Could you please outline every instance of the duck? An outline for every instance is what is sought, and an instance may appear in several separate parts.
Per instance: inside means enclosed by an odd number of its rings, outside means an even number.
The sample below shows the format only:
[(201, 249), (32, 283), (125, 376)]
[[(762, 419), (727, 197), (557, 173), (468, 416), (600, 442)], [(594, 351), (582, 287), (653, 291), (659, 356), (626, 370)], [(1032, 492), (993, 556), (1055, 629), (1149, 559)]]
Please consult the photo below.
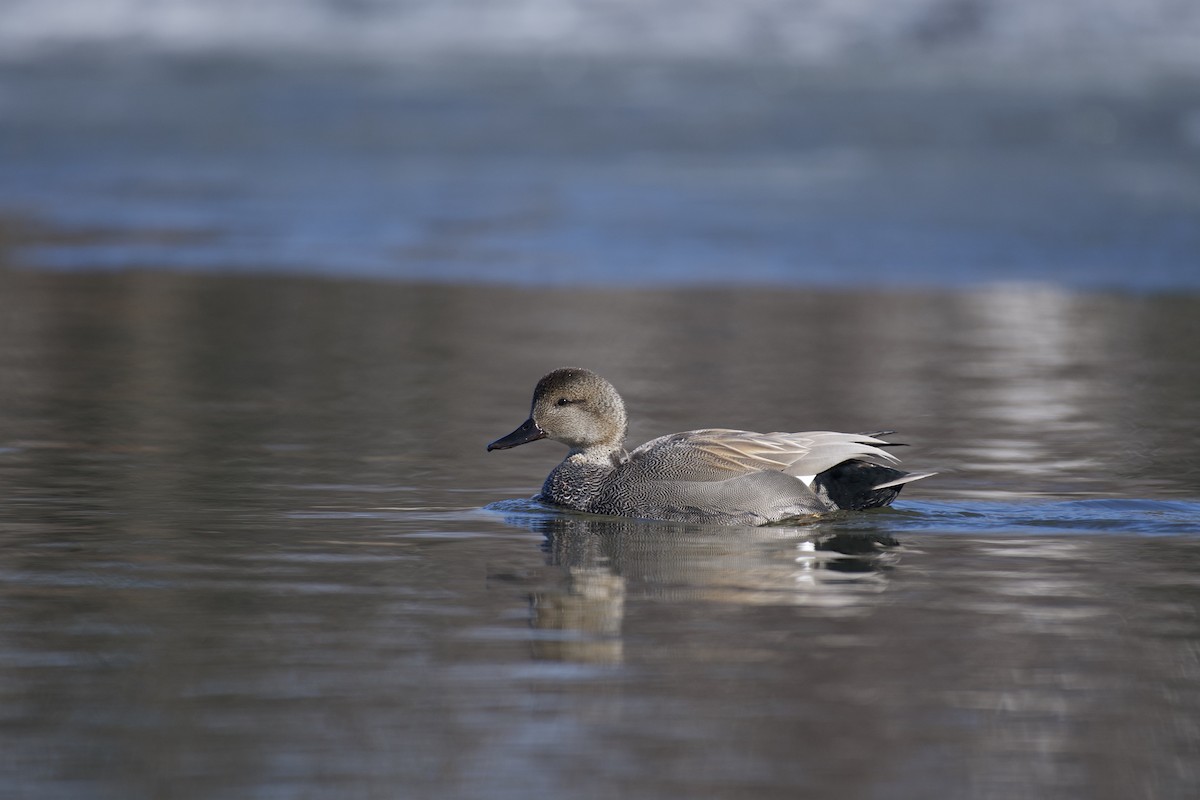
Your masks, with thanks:
[(886, 449), (901, 445), (881, 439), (894, 431), (857, 434), (823, 431), (757, 433), (749, 431), (715, 428), (673, 433), (653, 439), (630, 451), (626, 451), (627, 419), (624, 401), (610, 382), (586, 368), (566, 367), (553, 370), (539, 380), (534, 390), (529, 418), (512, 432), (488, 444), (487, 451), (504, 450), (543, 439), (557, 441), (570, 448), (564, 460), (550, 472), (534, 501), (559, 509), (593, 514), (690, 523), (757, 526), (842, 511), (858, 511), (889, 506), (904, 486), (937, 473), (907, 473), (892, 466), (900, 460)]

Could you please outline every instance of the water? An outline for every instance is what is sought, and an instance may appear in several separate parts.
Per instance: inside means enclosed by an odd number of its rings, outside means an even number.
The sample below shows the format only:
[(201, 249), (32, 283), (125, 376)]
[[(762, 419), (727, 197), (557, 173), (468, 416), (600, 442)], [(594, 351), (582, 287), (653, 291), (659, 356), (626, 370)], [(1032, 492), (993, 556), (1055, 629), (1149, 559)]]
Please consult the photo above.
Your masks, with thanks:
[(1052, 83), (1035, 69), (953, 61), (803, 66), (767, 62), (539, 60), (441, 56), (383, 67), (354, 61), (145, 55), (82, 50), (0, 65), (0, 211), (8, 221), (11, 262), (43, 269), (157, 269), (356, 276), (377, 279), (541, 285), (738, 284), (809, 286), (971, 287), (996, 282), (1050, 282), (1071, 287), (1162, 291), (1200, 288), (1200, 157), (1200, 82), (1168, 73)]
[[(1196, 66), (1194, 39), (1200, 17), (1192, 6), (1172, 0), (1110, 0), (1101, 5), (1082, 0), (972, 0), (893, 0), (887, 3), (809, 4), (799, 7), (784, 0), (757, 0), (733, 5), (666, 0), (651, 4), (614, 0), (592, 4), (583, 0), (359, 0), (263, 0), (251, 7), (233, 0), (161, 0), (149, 5), (128, 0), (59, 0), (53, 8), (30, 0), (4, 0), (7, 24), (0, 31), (0, 58), (19, 59), (49, 51), (94, 47), (157, 52), (285, 53), (310, 55), (349, 54), (364, 60), (402, 63), (432, 55), (473, 53), (552, 56), (584, 54), (612, 58), (640, 57), (650, 53), (669, 58), (735, 59), (766, 56), (799, 63), (855, 60), (885, 52), (966, 51), (977, 57), (999, 58), (1011, 64), (1032, 58), (1086, 59), (1088, 69), (1106, 68), (1121, 72)], [(1122, 56), (1119, 64), (1103, 63), (1114, 50)]]
[[(1200, 417), (1200, 105), (1194, 11), (1170, 0), (838, 3), (691, 3), (163, 2), (0, 2), (0, 795), (25, 798), (538, 797), (1177, 798), (1200, 796), (1200, 476), (1195, 420)], [(893, 508), (762, 529), (723, 529), (555, 514), (528, 500), (562, 451), (546, 442), (488, 455), (483, 447), (524, 420), (535, 379), (558, 365), (585, 365), (613, 380), (631, 407), (631, 441), (696, 428), (898, 430), (907, 467), (940, 473), (905, 490)]]
[[(18, 797), (244, 796), (569, 797), (1191, 797), (1200, 786), (1200, 579), (1200, 503), (1194, 429), (1200, 385), (1195, 297), (1080, 293), (1037, 286), (950, 293), (729, 289), (553, 290), (141, 272), (64, 274), (0, 270), (0, 451), (1, 657), (5, 793)], [(944, 472), (906, 490), (893, 509), (765, 529), (724, 529), (551, 514), (526, 500), (561, 453), (549, 442), (488, 455), (483, 446), (524, 418), (533, 380), (558, 363), (586, 363), (612, 378), (631, 406), (633, 440), (700, 425), (902, 430), (907, 465)]]

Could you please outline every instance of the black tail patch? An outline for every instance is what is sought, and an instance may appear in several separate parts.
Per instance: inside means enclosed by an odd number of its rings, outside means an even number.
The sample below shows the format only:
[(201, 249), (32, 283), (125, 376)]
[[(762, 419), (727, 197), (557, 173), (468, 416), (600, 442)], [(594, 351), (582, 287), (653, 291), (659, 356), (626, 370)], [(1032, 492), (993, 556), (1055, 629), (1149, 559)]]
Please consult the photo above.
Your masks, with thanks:
[(839, 508), (845, 510), (862, 510), (881, 507), (889, 505), (899, 493), (903, 484), (878, 489), (874, 487), (902, 478), (909, 473), (863, 460), (849, 460), (816, 475), (811, 486), (813, 491)]

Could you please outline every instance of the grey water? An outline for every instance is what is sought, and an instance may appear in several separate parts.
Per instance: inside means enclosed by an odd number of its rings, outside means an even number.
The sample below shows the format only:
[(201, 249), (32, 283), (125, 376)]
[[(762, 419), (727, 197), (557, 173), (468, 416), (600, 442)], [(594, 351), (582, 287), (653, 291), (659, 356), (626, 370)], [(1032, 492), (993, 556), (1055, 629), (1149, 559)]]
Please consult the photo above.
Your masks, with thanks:
[[(140, 272), (64, 273), (0, 270), (0, 487), (0, 683), (6, 795), (17, 797), (525, 797), (530, 796), (1187, 797), (1200, 787), (1200, 467), (1194, 430), (1200, 386), (1196, 297), (1087, 294), (1033, 286), (951, 293), (730, 289), (615, 289), (586, 291)], [(892, 509), (761, 529), (727, 529), (555, 514), (528, 500), (561, 452), (550, 442), (489, 455), (483, 446), (524, 418), (532, 383), (547, 366), (578, 361), (603, 372), (627, 395), (634, 441), (690, 427), (901, 429), (906, 464), (942, 474), (906, 489)]]
[[(630, 798), (1190, 798), (1200, 794), (1200, 88), (1195, 64), (1196, 13), (1171, 0), (852, 4), (717, 4), (329, 2), (0, 3), (0, 777), (4, 798)], [(588, 366), (613, 381), (630, 406), (630, 444), (682, 429), (895, 431), (906, 467), (939, 475), (906, 488), (892, 508), (763, 528), (716, 528), (561, 514), (530, 500), (563, 450), (547, 441), (489, 455), (484, 446), (524, 420), (536, 378), (560, 365)]]

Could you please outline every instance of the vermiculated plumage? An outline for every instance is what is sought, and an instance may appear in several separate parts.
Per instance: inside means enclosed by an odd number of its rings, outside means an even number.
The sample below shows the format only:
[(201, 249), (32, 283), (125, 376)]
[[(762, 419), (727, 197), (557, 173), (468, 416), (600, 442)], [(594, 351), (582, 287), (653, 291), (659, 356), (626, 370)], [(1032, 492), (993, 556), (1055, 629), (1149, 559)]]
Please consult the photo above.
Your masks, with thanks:
[(893, 445), (873, 435), (831, 432), (761, 433), (724, 429), (703, 429), (658, 437), (627, 453), (623, 447), (626, 425), (625, 405), (613, 387), (599, 375), (580, 368), (562, 368), (545, 375), (535, 389), (530, 418), (514, 432), (490, 444), (488, 449), (504, 449), (545, 437), (564, 442), (572, 449), (547, 478), (538, 499), (546, 503), (584, 512), (651, 519), (709, 523), (762, 525), (791, 518), (842, 510), (858, 510), (888, 505), (904, 485), (932, 474), (908, 474), (892, 467), (899, 459), (882, 448)]

